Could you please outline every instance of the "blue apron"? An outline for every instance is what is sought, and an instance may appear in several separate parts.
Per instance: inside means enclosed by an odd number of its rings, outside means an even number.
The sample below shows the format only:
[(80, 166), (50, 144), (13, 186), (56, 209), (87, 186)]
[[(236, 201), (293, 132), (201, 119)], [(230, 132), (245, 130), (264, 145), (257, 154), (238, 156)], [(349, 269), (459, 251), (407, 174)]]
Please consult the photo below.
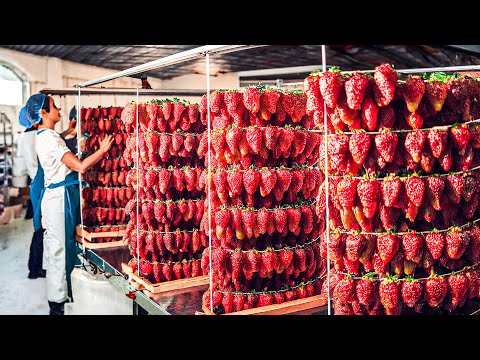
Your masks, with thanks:
[[(65, 208), (65, 245), (66, 267), (66, 275), (68, 290), (68, 296), (72, 299), (71, 284), (71, 279), (70, 275), (73, 269), (76, 260), (75, 241), (75, 226), (80, 223), (80, 196), (78, 176), (78, 172), (73, 171), (67, 175), (64, 181), (58, 183), (50, 184), (47, 188), (52, 189), (64, 186), (65, 190), (64, 200)], [(44, 171), (39, 161), (37, 173), (31, 185), (31, 199), (34, 210), (34, 217), (33, 221), (35, 231), (41, 227), (41, 203), (45, 192), (44, 181)], [(44, 130), (41, 130), (36, 133), (39, 134)]]

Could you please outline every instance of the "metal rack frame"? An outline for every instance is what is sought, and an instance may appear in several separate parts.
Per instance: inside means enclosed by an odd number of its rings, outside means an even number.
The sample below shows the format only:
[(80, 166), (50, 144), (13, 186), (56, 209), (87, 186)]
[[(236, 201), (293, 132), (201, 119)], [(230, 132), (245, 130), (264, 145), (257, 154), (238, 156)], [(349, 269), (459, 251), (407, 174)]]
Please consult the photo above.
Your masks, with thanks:
[[(210, 147), (211, 132), (210, 125), (210, 110), (209, 112), (210, 101), (209, 97), (210, 93), (209, 58), (210, 55), (238, 51), (261, 46), (269, 46), (267, 45), (232, 45), (220, 46), (208, 45), (183, 52), (154, 61), (122, 71), (103, 77), (74, 85), (78, 90), (78, 108), (80, 108), (80, 100), (82, 89), (94, 85), (121, 77), (133, 75), (147, 71), (183, 62), (204, 57), (206, 62), (206, 80), (208, 135), (208, 147)], [(406, 74), (440, 72), (454, 72), (480, 70), (480, 65), (472, 65), (470, 66), (459, 66), (427, 68), (417, 68), (396, 70), (397, 72)], [(329, 233), (329, 211), (327, 205), (325, 218), (326, 224), (327, 268), (327, 280), (328, 289), (330, 288)], [(326, 71), (326, 46), (322, 44), (322, 49), (321, 58), (323, 71)], [(326, 175), (325, 173), (326, 189), (326, 202), (328, 205), (329, 199), (328, 182), (329, 180), (328, 167), (325, 163)], [(330, 292), (328, 292), (328, 315), (331, 315), (331, 302)], [(326, 132), (327, 126), (327, 113), (325, 108), (324, 115), (324, 132)], [(211, 205), (210, 192), (210, 184), (208, 181), (208, 200)], [(210, 275), (210, 298), (212, 295), (212, 278)], [(327, 153), (328, 146), (326, 143), (325, 148), (325, 162), (327, 162)], [(135, 92), (137, 100), (141, 90), (137, 88)], [(357, 71), (363, 73), (370, 73), (375, 70)], [(209, 206), (209, 219), (211, 219), (211, 206)], [(209, 157), (209, 166), (208, 171), (211, 171), (211, 162)], [(210, 249), (211, 252), (211, 236), (209, 233)], [(137, 113), (137, 133), (138, 131), (138, 111)], [(345, 71), (341, 73), (351, 73), (354, 71)], [(137, 140), (137, 157), (139, 152)], [(139, 209), (137, 205), (137, 222)], [(211, 306), (213, 306), (213, 302), (211, 298)], [(137, 225), (137, 235), (138, 233), (138, 223)], [(149, 93), (141, 93), (147, 95)], [(328, 143), (328, 136), (326, 140)], [(210, 158), (210, 151), (208, 155)]]
[[(4, 197), (4, 205), (7, 206), (10, 204), (9, 188), (10, 186), (9, 180), (13, 180), (13, 176), (9, 174), (9, 170), (12, 170), (13, 166), (13, 138), (12, 125), (11, 121), (4, 112), (0, 112), (0, 122), (3, 126), (3, 130), (1, 134), (3, 134), (3, 152), (0, 157), (0, 164), (3, 160), (3, 174), (0, 175), (0, 181), (2, 184), (2, 190)], [(7, 126), (11, 127), (8, 131)], [(11, 154), (7, 155), (10, 150)], [(7, 141), (10, 140), (10, 143)]]

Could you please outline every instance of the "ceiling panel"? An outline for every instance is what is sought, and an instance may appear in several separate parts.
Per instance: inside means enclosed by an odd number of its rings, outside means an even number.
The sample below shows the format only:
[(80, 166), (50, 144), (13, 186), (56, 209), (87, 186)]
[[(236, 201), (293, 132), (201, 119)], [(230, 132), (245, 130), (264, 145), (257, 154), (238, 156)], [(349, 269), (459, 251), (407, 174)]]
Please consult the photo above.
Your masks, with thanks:
[[(327, 65), (335, 65), (340, 66), (342, 70), (361, 70), (370, 69), (383, 62), (392, 63), (396, 68), (429, 67), (480, 64), (480, 46), (454, 45), (437, 46), (419, 45), (328, 45), (327, 50)], [(202, 45), (0, 45), (0, 47), (42, 56), (57, 57), (65, 60), (117, 70), (122, 70), (177, 53), (201, 46)], [(220, 55), (210, 56), (212, 71), (225, 73), (232, 72), (298, 66), (317, 65), (322, 63), (321, 54), (321, 45), (274, 45), (266, 47), (262, 47)], [(191, 74), (197, 72), (204, 67), (204, 59), (187, 63), (174, 65), (149, 72), (144, 75), (167, 79), (180, 75)]]

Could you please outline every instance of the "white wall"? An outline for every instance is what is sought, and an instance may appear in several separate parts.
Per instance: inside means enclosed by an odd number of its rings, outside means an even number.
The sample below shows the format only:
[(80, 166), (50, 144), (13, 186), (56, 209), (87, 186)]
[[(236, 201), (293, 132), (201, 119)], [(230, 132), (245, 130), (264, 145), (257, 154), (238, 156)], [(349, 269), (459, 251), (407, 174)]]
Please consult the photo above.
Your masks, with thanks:
[[(118, 71), (104, 68), (80, 64), (62, 60), (58, 58), (39, 56), (6, 49), (0, 49), (0, 64), (7, 65), (28, 83), (30, 89), (24, 100), (25, 102), (30, 95), (46, 88), (56, 88), (71, 87), (78, 83), (105, 76)], [(162, 80), (148, 77), (148, 80), (153, 89), (206, 89), (206, 75), (193, 74), (179, 77), (168, 80)], [(94, 107), (99, 105), (108, 106), (121, 106), (130, 101), (134, 100), (134, 96), (104, 95), (82, 95), (80, 99), (81, 106)], [(55, 130), (60, 131), (67, 127), (69, 111), (77, 102), (77, 97), (72, 95), (65, 96), (54, 96), (56, 104), (61, 108), (62, 121)], [(211, 89), (235, 89), (239, 87), (238, 75), (234, 74), (219, 74), (210, 78)], [(141, 87), (141, 80), (132, 78), (127, 77), (116, 79), (96, 86), (131, 88)], [(13, 123), (14, 132), (25, 130), (18, 124), (18, 113), (21, 107), (5, 106), (0, 105), (0, 111), (4, 111)], [(186, 96), (181, 98), (194, 102), (199, 102), (200, 97)], [(155, 96), (140, 97), (140, 101), (147, 101)], [(164, 96), (159, 98), (174, 98), (174, 94), (170, 96)]]

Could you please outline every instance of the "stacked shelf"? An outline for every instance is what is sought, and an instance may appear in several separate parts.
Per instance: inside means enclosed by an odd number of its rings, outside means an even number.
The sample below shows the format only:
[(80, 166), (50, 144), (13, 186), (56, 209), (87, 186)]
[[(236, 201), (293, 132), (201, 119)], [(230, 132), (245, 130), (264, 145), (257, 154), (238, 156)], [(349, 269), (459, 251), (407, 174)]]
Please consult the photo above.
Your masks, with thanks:
[[(314, 167), (317, 161), (320, 142), (320, 135), (310, 130), (313, 126), (313, 117), (306, 115), (306, 95), (301, 91), (280, 91), (259, 86), (246, 88), (244, 92), (234, 91), (216, 91), (210, 94), (211, 144), (210, 204), (212, 209), (204, 215), (203, 228), (210, 229), (211, 248), (205, 249), (202, 258), (202, 268), (209, 272), (210, 260), (212, 268), (212, 287), (203, 295), (203, 309), (205, 313), (226, 314), (289, 312), (299, 306), (297, 299), (308, 307), (315, 307), (325, 304), (323, 297), (319, 297), (325, 270), (325, 263), (320, 256), (319, 236), (325, 223), (315, 213), (315, 199), (322, 180), (320, 170)], [(207, 123), (207, 96), (203, 95), (199, 113), (203, 122)], [(209, 228), (209, 214), (212, 222)]]
[[(344, 75), (334, 70), (310, 76), (320, 83), (318, 96), (325, 98), (329, 130), (327, 150), (324, 144), (321, 154), (326, 152), (328, 161), (329, 214), (328, 255), (333, 267), (330, 280), (330, 288), (335, 314), (365, 314), (464, 313), (478, 306), (479, 231), (476, 223), (480, 216), (478, 205), (480, 164), (477, 121), (479, 116), (480, 81), (469, 77), (451, 77), (440, 74), (402, 76), (386, 63), (376, 67), (373, 76), (356, 73)], [(317, 200), (317, 215), (325, 216), (325, 183)], [(327, 256), (327, 236), (322, 238), (322, 254)]]
[(110, 149), (97, 164), (92, 167), (84, 176), (88, 186), (82, 188), (83, 208), (82, 206), (83, 230), (80, 225), (77, 229), (77, 238), (86, 240), (86, 246), (91, 247), (93, 243), (98, 247), (122, 245), (122, 237), (126, 228), (128, 218), (124, 209), (127, 203), (134, 195), (132, 188), (126, 185), (126, 176), (130, 167), (123, 156), (127, 135), (125, 127), (120, 118), (123, 107), (109, 107), (100, 106), (93, 108), (81, 108), (80, 114), (81, 130), (83, 137), (83, 155), (88, 156), (98, 149), (103, 138), (109, 134), (113, 135), (114, 141)]
[(200, 255), (208, 243), (205, 232), (200, 229), (200, 222), (204, 212), (204, 195), (205, 176), (203, 163), (200, 159), (198, 150), (204, 128), (199, 118), (198, 105), (176, 99), (172, 100), (164, 99), (138, 104), (138, 127), (136, 123), (137, 113), (137, 104), (133, 103), (127, 104), (122, 114), (122, 119), (129, 134), (126, 143), (125, 160), (134, 166), (126, 176), (126, 185), (131, 186), (139, 193), (126, 204), (125, 211), (130, 217), (124, 238), (128, 242), (132, 258), (128, 265), (130, 279), (155, 292), (159, 292), (172, 288), (171, 282), (175, 282), (174, 286), (187, 286), (196, 284), (208, 282), (208, 278), (202, 272), (200, 266)]

